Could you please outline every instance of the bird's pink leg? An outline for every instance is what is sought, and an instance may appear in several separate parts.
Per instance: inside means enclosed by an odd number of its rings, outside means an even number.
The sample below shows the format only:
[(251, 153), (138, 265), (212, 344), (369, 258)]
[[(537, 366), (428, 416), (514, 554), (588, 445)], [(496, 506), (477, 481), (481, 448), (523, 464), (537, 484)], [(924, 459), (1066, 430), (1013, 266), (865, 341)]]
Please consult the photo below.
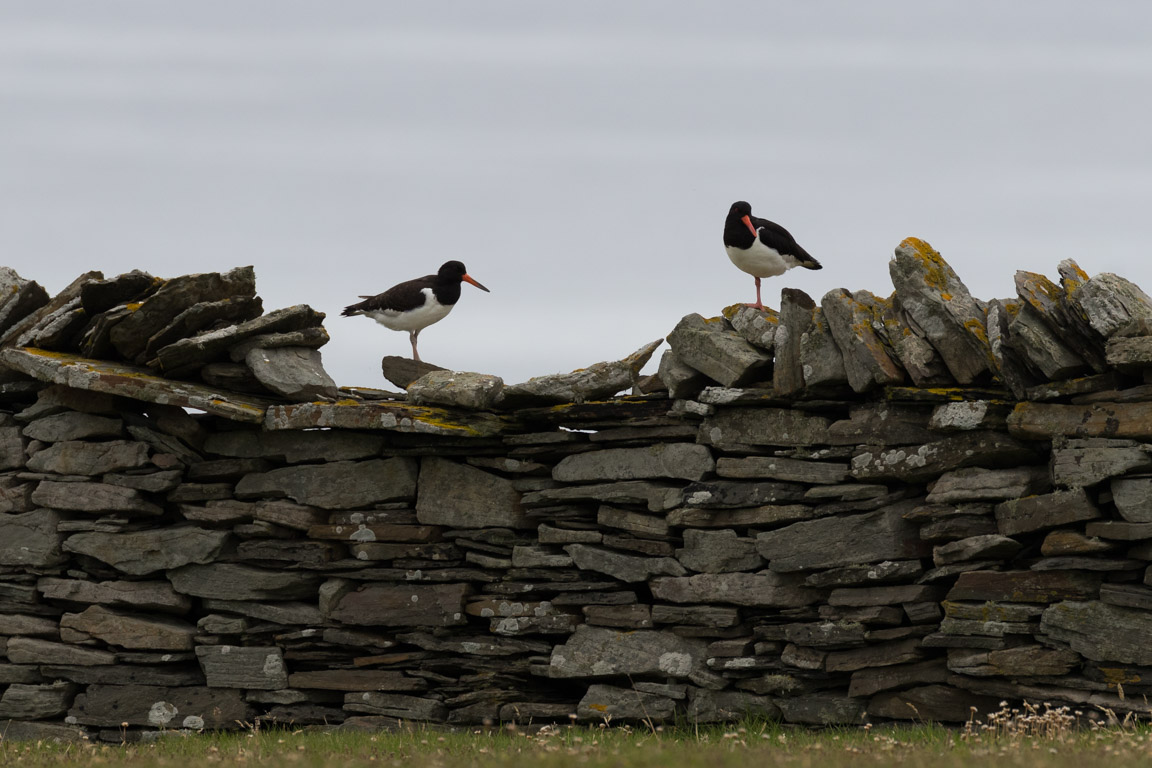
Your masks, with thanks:
[(746, 304), (746, 306), (761, 310), (765, 309), (761, 300), (761, 278), (754, 276), (756, 291), (756, 302)]
[(414, 331), (410, 333), (410, 339), (412, 347), (413, 359), (418, 362), (421, 361), (417, 349), (417, 341), (418, 331)]

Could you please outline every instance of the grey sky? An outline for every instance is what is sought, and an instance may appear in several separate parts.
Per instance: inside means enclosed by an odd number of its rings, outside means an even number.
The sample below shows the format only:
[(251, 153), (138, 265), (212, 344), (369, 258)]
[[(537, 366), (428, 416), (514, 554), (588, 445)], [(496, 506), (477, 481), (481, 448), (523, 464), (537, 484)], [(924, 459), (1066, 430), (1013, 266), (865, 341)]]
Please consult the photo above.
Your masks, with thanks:
[(746, 198), (756, 214), (782, 223), (826, 268), (765, 281), (765, 301), (775, 305), (785, 284), (819, 297), (837, 287), (890, 293), (887, 260), (901, 238), (918, 235), (940, 250), (979, 298), (1011, 295), (1016, 268), (1054, 274), (1057, 261), (1073, 257), (1090, 273), (1116, 271), (1151, 289), (1152, 179), (1152, 6), (1139, 2), (616, 2), (154, 2), (0, 2), (0, 261), (56, 291), (88, 268), (113, 275), (136, 267), (164, 277), (254, 263), (266, 310), (303, 302), (328, 313), (324, 363), (340, 384), (380, 385), (380, 355), (409, 353), (407, 337), (362, 318), (339, 318), (344, 305), (459, 257), (492, 294), (467, 287), (453, 314), (421, 335), (422, 357), (447, 367), (497, 373), (511, 382), (622, 356), (667, 332), (686, 313), (716, 314), (726, 304), (754, 299), (752, 280), (729, 264), (719, 239), (729, 203)]

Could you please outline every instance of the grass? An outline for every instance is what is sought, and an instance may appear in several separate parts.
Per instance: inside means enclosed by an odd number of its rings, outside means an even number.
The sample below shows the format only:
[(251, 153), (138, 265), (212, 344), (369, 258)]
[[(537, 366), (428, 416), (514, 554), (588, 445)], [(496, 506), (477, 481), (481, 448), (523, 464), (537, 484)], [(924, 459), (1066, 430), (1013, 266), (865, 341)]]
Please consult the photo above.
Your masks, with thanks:
[(0, 742), (0, 765), (27, 768), (196, 766), (294, 768), (357, 768), (398, 764), (410, 768), (699, 768), (742, 768), (752, 764), (789, 768), (835, 768), (866, 765), (917, 768), (957, 768), (976, 765), (1039, 768), (1081, 768), (1088, 764), (1152, 765), (1152, 727), (1132, 720), (1085, 728), (1074, 726), (1075, 716), (1066, 709), (1005, 709), (956, 731), (929, 724), (888, 727), (815, 730), (789, 727), (769, 722), (746, 722), (736, 726), (663, 728), (556, 726), (522, 730), (494, 729), (452, 733), (420, 728), (398, 733), (306, 730), (249, 730), (241, 732), (193, 734), (174, 732), (149, 743), (113, 745)]

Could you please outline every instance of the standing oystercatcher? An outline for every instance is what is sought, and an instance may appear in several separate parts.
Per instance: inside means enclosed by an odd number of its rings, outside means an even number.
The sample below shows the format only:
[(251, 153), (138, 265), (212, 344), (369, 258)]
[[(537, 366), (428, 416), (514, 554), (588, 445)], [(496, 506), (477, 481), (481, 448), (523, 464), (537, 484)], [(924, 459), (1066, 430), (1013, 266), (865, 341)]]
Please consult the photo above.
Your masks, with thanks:
[(799, 266), (814, 270), (822, 269), (821, 264), (808, 254), (783, 227), (771, 221), (751, 216), (751, 208), (748, 202), (739, 201), (733, 203), (726, 218), (723, 239), (728, 258), (741, 270), (754, 276), (756, 288), (756, 302), (746, 305), (758, 309), (764, 309), (761, 299), (761, 278), (779, 275), (792, 268)]
[(435, 274), (403, 282), (376, 296), (361, 296), (365, 301), (347, 307), (342, 311), (343, 316), (365, 315), (392, 330), (409, 331), (414, 361), (420, 361), (417, 349), (417, 336), (422, 329), (446, 317), (460, 298), (462, 280), (467, 282), (485, 291), (489, 290), (467, 274), (464, 264), (459, 261), (452, 260), (444, 263)]

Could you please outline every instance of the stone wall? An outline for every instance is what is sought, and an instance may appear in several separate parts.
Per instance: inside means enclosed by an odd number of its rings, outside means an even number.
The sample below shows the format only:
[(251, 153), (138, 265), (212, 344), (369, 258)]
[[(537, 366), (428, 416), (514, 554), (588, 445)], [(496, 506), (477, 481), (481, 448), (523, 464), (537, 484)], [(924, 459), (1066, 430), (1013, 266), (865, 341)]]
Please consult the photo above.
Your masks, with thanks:
[[(306, 307), (261, 314), (245, 277), (239, 302), (222, 276), (83, 278), (54, 300), (11, 272), (0, 321), (0, 721), (7, 738), (123, 738), (161, 729), (235, 728), (256, 722), (392, 728), (404, 720), (464, 726), (504, 722), (724, 721), (750, 714), (810, 725), (910, 720), (961, 722), (1006, 700), (1068, 704), (1087, 714), (1145, 712), (1152, 626), (1152, 393), (1143, 372), (1152, 365), (1152, 300), (1124, 279), (1061, 264), (1061, 283), (1020, 272), (1013, 300), (979, 302), (927, 244), (908, 239), (892, 259), (893, 296), (834, 290), (819, 302), (786, 288), (778, 314), (735, 306), (717, 318), (689, 315), (672, 330), (656, 376), (635, 380), (656, 342), (626, 359), (506, 387), (496, 378), (432, 370), (399, 393), (325, 384), (319, 358), (323, 316)], [(263, 379), (256, 373), (276, 348), (307, 363)], [(174, 301), (174, 283), (218, 288)], [(222, 381), (247, 381), (246, 393), (225, 392)], [(633, 382), (639, 394), (609, 398)]]

